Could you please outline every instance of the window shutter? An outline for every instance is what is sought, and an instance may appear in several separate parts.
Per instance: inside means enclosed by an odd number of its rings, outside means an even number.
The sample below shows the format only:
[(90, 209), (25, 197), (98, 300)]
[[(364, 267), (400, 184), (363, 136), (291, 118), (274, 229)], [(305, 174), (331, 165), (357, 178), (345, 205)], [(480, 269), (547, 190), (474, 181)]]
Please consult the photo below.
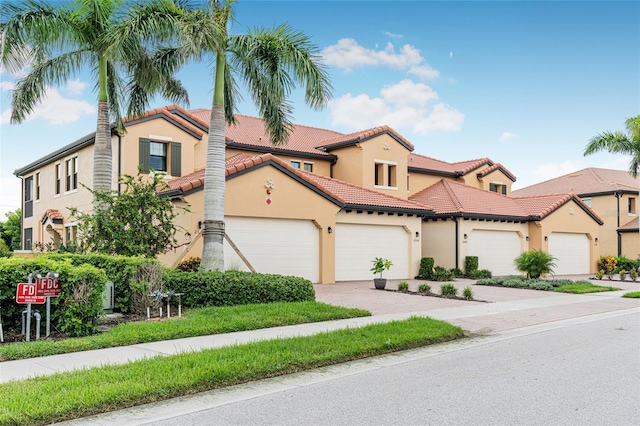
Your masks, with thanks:
[(507, 194), (507, 187), (506, 185), (502, 185), (502, 194), (505, 195)]
[(141, 168), (141, 173), (149, 173), (150, 167), (150, 140), (146, 138), (139, 138), (139, 164)]
[(177, 177), (181, 176), (181, 143), (176, 142), (172, 142), (171, 145), (171, 154), (170, 152), (171, 160), (170, 158), (171, 166), (170, 172), (171, 176)]

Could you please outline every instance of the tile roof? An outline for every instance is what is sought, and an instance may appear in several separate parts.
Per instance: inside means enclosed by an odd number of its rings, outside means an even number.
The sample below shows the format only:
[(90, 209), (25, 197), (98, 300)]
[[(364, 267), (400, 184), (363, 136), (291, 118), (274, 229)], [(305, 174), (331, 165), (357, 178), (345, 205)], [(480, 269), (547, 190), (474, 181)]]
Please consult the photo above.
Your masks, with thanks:
[[(261, 155), (251, 156), (244, 154), (239, 154), (226, 159), (226, 176), (230, 176), (241, 171), (269, 162), (277, 165), (328, 196), (344, 208), (362, 208), (403, 210), (407, 210), (416, 213), (429, 213), (431, 209), (423, 204), (388, 195), (324, 176), (294, 168), (277, 157), (267, 153)], [(178, 191), (186, 192), (204, 185), (204, 169), (182, 177), (174, 179), (169, 182), (170, 189), (161, 192)]]
[(618, 228), (619, 231), (625, 232), (629, 232), (638, 231), (640, 227), (639, 222), (639, 218), (637, 217), (623, 225)]
[(431, 206), (436, 213), (441, 215), (450, 214), (461, 216), (489, 217), (511, 218), (515, 220), (539, 220), (548, 215), (569, 201), (573, 200), (599, 223), (603, 223), (601, 219), (578, 198), (572, 194), (560, 194), (514, 198), (443, 179), (439, 182), (425, 189), (410, 197), (411, 200)]
[(581, 170), (520, 189), (512, 192), (513, 196), (525, 196), (543, 194), (570, 193), (574, 193), (582, 196), (592, 194), (599, 194), (612, 193), (616, 191), (629, 191), (638, 192), (640, 189), (640, 177), (634, 179), (628, 171), (597, 168), (586, 168)]
[(41, 221), (43, 222), (48, 218), (54, 222), (59, 222), (63, 221), (64, 218), (62, 214), (56, 209), (47, 209), (43, 215)]
[(422, 170), (430, 172), (438, 172), (442, 174), (461, 176), (465, 175), (484, 166), (488, 166), (477, 173), (483, 176), (495, 170), (499, 169), (515, 182), (516, 178), (512, 173), (499, 163), (494, 163), (490, 158), (485, 158), (475, 159), (450, 163), (422, 155), (411, 153), (408, 159), (408, 167), (414, 169)]
[(414, 146), (411, 143), (390, 127), (385, 125), (347, 134), (340, 134), (332, 138), (324, 140), (322, 144), (322, 149), (331, 150), (340, 147), (346, 146), (357, 143), (378, 135), (385, 133), (389, 134), (410, 150), (414, 150)]

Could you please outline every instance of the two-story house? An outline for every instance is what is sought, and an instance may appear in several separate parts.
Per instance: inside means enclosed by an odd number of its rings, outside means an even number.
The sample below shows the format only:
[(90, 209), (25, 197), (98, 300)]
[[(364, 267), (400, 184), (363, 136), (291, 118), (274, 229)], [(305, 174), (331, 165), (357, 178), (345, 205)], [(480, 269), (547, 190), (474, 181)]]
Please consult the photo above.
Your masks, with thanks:
[(640, 177), (633, 178), (628, 171), (597, 168), (587, 168), (514, 191), (514, 196), (527, 196), (558, 193), (574, 193), (597, 214), (601, 217), (604, 222), (599, 237), (600, 252), (602, 255), (625, 256), (632, 259), (640, 259), (640, 235), (638, 231), (638, 220)]
[[(371, 278), (371, 260), (375, 257), (389, 257), (395, 265), (384, 276), (403, 280), (417, 275), (421, 256), (433, 256), (438, 266), (462, 267), (466, 255), (478, 255), (481, 268), (491, 269), (496, 274), (514, 273), (513, 259), (530, 248), (540, 248), (554, 253), (563, 273), (592, 273), (599, 254), (597, 240), (601, 219), (576, 196), (567, 194), (551, 197), (509, 197), (515, 176), (503, 166), (487, 158), (449, 163), (412, 153), (414, 146), (391, 128), (384, 126), (348, 134), (296, 124), (286, 146), (271, 146), (260, 119), (239, 115), (236, 126), (226, 128), (226, 164), (227, 186), (225, 208), (227, 243), (225, 254), (226, 267), (298, 275), (320, 283)], [(203, 190), (209, 110), (199, 109), (188, 111), (174, 105), (149, 111), (141, 118), (128, 121), (126, 135), (112, 134), (114, 180), (121, 174), (135, 174), (141, 164), (143, 172), (163, 170), (170, 188), (159, 195), (171, 197), (175, 204), (190, 207), (176, 219), (185, 232), (179, 236), (181, 245), (159, 258), (169, 266), (189, 256), (200, 256), (202, 248)], [(15, 171), (24, 183), (23, 249), (29, 250), (34, 242), (74, 240), (77, 226), (69, 217), (68, 206), (91, 209), (91, 195), (79, 182), (91, 187), (93, 133)], [(576, 242), (565, 237), (580, 234), (581, 251), (572, 249)]]

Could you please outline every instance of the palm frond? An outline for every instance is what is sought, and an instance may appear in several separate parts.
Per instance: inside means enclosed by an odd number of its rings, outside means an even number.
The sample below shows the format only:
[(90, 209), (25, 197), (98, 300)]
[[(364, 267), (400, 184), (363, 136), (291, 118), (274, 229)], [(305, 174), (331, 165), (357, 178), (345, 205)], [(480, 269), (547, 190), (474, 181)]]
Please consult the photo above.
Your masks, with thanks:
[(120, 76), (117, 68), (110, 60), (107, 64), (107, 86), (108, 102), (110, 119), (114, 122), (119, 132), (123, 133), (126, 131), (122, 117), (122, 110), (119, 102), (124, 98), (124, 94), (126, 89), (126, 85)]
[(634, 147), (632, 141), (628, 139), (626, 135), (620, 132), (605, 132), (591, 139), (585, 149), (583, 154), (586, 156), (604, 150), (614, 153), (628, 155), (633, 155)]

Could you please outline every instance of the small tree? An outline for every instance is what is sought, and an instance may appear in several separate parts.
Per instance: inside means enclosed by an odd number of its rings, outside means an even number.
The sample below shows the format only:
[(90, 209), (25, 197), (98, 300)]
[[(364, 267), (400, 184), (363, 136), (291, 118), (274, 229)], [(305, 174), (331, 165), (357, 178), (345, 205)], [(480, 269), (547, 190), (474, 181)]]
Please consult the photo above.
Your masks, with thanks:
[(6, 221), (0, 223), (0, 234), (8, 249), (12, 251), (20, 249), (21, 243), (21, 221), (22, 213), (20, 208), (14, 211), (5, 213)]
[(518, 270), (525, 273), (529, 279), (536, 279), (543, 275), (553, 273), (553, 268), (557, 265), (553, 262), (556, 258), (541, 250), (530, 250), (532, 251), (525, 252), (516, 258), (514, 262)]
[(78, 220), (78, 246), (85, 253), (92, 252), (102, 254), (132, 256), (154, 257), (171, 249), (177, 242), (175, 234), (178, 229), (173, 222), (177, 214), (169, 198), (157, 196), (157, 191), (166, 190), (168, 186), (163, 179), (164, 173), (153, 172), (150, 180), (140, 174), (136, 177), (124, 174), (119, 181), (126, 187), (120, 195), (114, 191), (90, 190), (94, 196), (94, 204), (100, 204), (101, 208), (87, 214), (75, 208), (69, 208), (72, 216)]

